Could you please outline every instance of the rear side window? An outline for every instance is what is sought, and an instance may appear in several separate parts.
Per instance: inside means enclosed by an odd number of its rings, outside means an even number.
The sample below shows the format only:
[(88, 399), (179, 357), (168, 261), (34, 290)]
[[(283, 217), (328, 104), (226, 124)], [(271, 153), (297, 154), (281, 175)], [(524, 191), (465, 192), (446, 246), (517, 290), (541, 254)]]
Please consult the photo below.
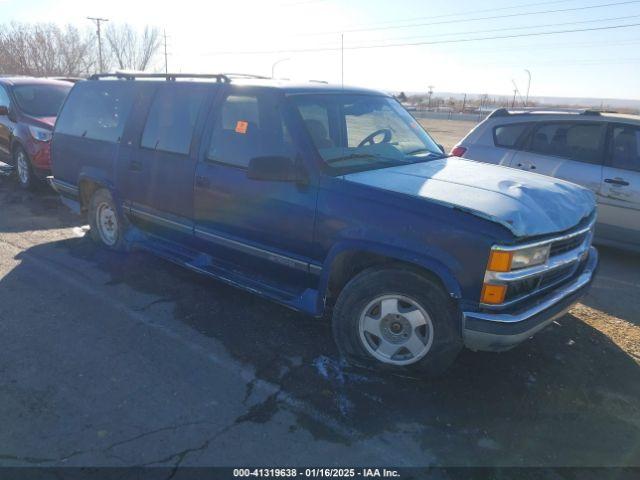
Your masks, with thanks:
[(523, 123), (519, 124), (514, 124), (498, 126), (494, 128), (494, 143), (496, 146), (508, 148), (513, 148), (517, 145), (518, 141), (523, 135), (529, 124)]
[(9, 108), (10, 104), (10, 99), (3, 86), (0, 85), (0, 106), (3, 106)]
[(530, 146), (531, 151), (539, 154), (557, 156), (588, 163), (597, 164), (601, 163), (604, 126), (597, 124), (563, 122), (541, 124), (534, 130)]
[(612, 130), (611, 147), (611, 166), (615, 168), (630, 170), (640, 171), (640, 128), (627, 126), (614, 126)]
[(142, 147), (185, 155), (189, 153), (194, 130), (199, 113), (206, 100), (207, 91), (205, 87), (199, 87), (191, 85), (172, 85), (160, 89), (156, 95), (149, 111), (141, 142)]
[(232, 94), (227, 96), (217, 114), (207, 158), (212, 161), (243, 168), (248, 167), (250, 160), (257, 157), (266, 156), (282, 156), (293, 158), (295, 151), (293, 144), (283, 119), (279, 100), (275, 95), (268, 93), (258, 94)]
[(64, 106), (56, 125), (56, 132), (79, 137), (116, 143), (120, 141), (133, 100), (134, 95), (133, 84), (119, 81), (89, 81), (79, 83), (72, 91)]

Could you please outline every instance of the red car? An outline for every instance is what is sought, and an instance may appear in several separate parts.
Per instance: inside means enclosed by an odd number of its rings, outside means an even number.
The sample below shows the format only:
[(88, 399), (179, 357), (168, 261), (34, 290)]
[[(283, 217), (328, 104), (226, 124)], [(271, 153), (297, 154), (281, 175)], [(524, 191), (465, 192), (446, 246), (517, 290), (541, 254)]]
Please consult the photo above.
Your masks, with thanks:
[(69, 82), (25, 77), (0, 77), (0, 161), (9, 164), (16, 169), (19, 182), (22, 187), (27, 189), (33, 187), (38, 179), (42, 179), (50, 174), (51, 167), (50, 156), (50, 141), (57, 114), (73, 84)]

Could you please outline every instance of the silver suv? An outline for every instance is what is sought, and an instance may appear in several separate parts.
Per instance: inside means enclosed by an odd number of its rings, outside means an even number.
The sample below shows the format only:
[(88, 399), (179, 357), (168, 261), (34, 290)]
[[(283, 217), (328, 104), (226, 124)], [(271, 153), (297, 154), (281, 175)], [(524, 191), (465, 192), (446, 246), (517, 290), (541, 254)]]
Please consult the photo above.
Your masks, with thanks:
[(640, 116), (613, 114), (584, 110), (545, 111), (538, 110), (512, 111), (500, 109), (495, 111), (476, 127), (452, 149), (451, 154), (482, 162), (507, 166), (567, 180), (591, 189), (596, 195), (598, 206), (598, 220), (595, 240), (600, 243), (640, 251)]

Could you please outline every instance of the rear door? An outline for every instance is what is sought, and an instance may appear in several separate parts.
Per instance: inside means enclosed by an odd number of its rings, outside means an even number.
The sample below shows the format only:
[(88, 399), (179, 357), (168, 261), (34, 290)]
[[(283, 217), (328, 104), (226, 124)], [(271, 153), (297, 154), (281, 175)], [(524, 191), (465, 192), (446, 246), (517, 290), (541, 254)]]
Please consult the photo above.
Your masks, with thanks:
[(581, 185), (592, 190), (595, 194), (599, 193), (603, 165), (604, 149), (606, 133), (606, 126), (600, 122), (570, 121), (537, 122), (530, 132), (524, 148), (516, 154), (511, 164), (512, 167), (562, 179)]
[(190, 237), (193, 233), (193, 182), (196, 165), (196, 147), (200, 133), (199, 128), (207, 114), (217, 86), (213, 84), (197, 84), (186, 82), (165, 82), (157, 88), (147, 111), (146, 118), (140, 118), (138, 129), (126, 143), (126, 148), (121, 151), (119, 162), (120, 175), (130, 206), (133, 220), (152, 232), (168, 237)]
[(602, 176), (602, 195), (599, 207), (599, 221), (598, 232), (599, 236), (617, 243), (632, 244), (640, 248), (640, 127), (621, 124), (612, 124), (609, 129), (608, 153)]

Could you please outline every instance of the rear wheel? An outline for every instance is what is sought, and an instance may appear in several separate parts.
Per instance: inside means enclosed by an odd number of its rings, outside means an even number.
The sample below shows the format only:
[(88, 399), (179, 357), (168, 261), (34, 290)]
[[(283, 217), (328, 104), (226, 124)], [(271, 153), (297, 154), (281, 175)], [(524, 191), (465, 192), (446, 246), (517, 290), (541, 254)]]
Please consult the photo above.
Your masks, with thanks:
[(338, 299), (333, 313), (333, 329), (335, 341), (344, 357), (354, 364), (395, 371), (412, 370), (428, 376), (438, 376), (452, 364), (462, 347), (460, 332), (460, 315), (455, 305), (437, 282), (410, 269), (399, 268), (374, 268), (366, 270), (355, 277), (345, 286)]
[(124, 238), (126, 227), (126, 220), (119, 214), (112, 196), (110, 192), (106, 189), (101, 188), (95, 191), (90, 199), (89, 214), (90, 230), (92, 238), (101, 245), (109, 249), (116, 251), (127, 251), (127, 244)]
[(15, 147), (14, 156), (14, 160), (18, 181), (21, 187), (26, 190), (30, 190), (34, 188), (36, 179), (33, 174), (33, 170), (28, 156), (22, 147)]

